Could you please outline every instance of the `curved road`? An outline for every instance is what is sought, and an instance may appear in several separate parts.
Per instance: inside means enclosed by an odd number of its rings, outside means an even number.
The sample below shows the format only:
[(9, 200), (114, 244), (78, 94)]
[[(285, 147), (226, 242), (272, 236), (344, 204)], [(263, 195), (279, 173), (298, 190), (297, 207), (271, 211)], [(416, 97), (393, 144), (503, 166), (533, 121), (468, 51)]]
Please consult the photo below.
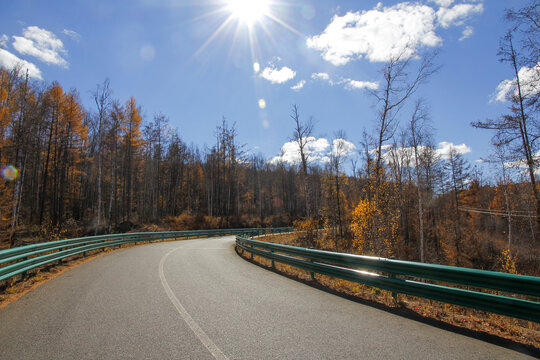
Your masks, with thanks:
[(159, 243), (112, 252), (80, 265), (40, 286), (17, 301), (0, 310), (0, 359), (322, 359), (514, 359), (529, 358), (524, 354), (414, 321), (324, 292), (265, 270), (240, 258), (233, 250), (234, 237), (216, 238)]

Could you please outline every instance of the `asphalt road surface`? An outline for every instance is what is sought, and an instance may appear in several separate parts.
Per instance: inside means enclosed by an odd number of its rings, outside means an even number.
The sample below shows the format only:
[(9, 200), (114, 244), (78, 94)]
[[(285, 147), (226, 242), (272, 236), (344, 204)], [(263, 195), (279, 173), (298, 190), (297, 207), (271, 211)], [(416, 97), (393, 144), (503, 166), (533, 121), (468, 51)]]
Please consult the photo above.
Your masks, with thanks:
[(320, 359), (513, 359), (530, 358), (525, 354), (415, 321), (333, 295), (263, 269), (242, 259), (233, 251), (234, 237), (215, 238), (159, 243), (112, 252), (82, 264), (49, 281), (0, 310), (0, 359)]

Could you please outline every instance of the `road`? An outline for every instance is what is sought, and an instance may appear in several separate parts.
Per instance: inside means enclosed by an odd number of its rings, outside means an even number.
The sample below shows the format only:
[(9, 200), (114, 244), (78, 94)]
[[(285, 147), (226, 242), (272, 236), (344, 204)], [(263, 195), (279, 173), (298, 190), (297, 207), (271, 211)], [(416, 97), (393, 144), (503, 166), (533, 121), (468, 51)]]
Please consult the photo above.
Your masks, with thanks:
[(240, 258), (233, 250), (234, 237), (217, 238), (158, 243), (111, 252), (80, 265), (51, 280), (0, 310), (0, 359), (292, 359), (513, 359), (530, 358), (524, 354), (412, 320), (342, 298), (265, 270)]

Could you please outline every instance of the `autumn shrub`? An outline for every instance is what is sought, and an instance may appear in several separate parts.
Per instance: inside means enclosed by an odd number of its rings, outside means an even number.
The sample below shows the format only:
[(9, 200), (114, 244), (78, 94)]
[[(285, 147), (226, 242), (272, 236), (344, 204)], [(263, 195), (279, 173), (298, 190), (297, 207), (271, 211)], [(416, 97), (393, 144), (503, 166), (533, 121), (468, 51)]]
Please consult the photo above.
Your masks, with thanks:
[(168, 222), (173, 229), (177, 231), (186, 230), (188, 230), (192, 228), (194, 221), (194, 216), (186, 213), (183, 213), (175, 217), (170, 217), (168, 218)]
[(316, 219), (306, 219), (304, 220), (297, 220), (293, 222), (293, 227), (297, 229), (300, 232), (298, 236), (298, 242), (302, 245), (300, 246), (315, 247), (317, 244), (318, 237), (319, 221)]
[(74, 219), (70, 217), (64, 221), (62, 226), (65, 232), (65, 237), (70, 238), (80, 236), (84, 233), (84, 229), (82, 229), (80, 224)]
[(500, 255), (507, 247), (504, 240), (499, 236), (498, 236), (484, 232), (474, 231), (474, 229), (470, 229), (466, 234), (464, 244), (465, 256), (462, 257), (462, 266), (490, 270), (495, 269), (500, 261)]
[(205, 216), (203, 217), (204, 221), (204, 228), (208, 229), (212, 229), (227, 228), (228, 224), (224, 219), (220, 217), (209, 216)]
[(145, 224), (137, 231), (146, 232), (154, 232), (167, 231), (161, 227), (157, 224)]
[(517, 270), (516, 269), (517, 255), (512, 255), (510, 251), (510, 249), (507, 249), (503, 250), (500, 256), (500, 268), (502, 272), (504, 272), (512, 274), (518, 274)]
[(67, 238), (66, 234), (66, 230), (61, 227), (61, 226), (53, 224), (49, 219), (46, 223), (40, 226), (37, 235), (37, 242), (42, 242), (55, 241)]

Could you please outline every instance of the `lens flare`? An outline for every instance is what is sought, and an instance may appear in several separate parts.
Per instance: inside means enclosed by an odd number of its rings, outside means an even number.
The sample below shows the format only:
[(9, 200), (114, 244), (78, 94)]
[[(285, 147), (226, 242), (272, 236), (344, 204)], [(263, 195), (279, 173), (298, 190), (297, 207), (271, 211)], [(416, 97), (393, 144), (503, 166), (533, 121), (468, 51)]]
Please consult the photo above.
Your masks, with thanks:
[(253, 65), (253, 69), (255, 74), (257, 74), (260, 70), (260, 64), (258, 62), (254, 62)]
[(260, 109), (265, 109), (266, 105), (266, 101), (265, 100), (261, 98), (261, 99), (258, 100), (258, 105)]
[(312, 6), (308, 5), (304, 5), (301, 10), (301, 14), (304, 19), (309, 20), (313, 19), (315, 16), (315, 10)]
[(14, 181), (18, 176), (18, 171), (19, 170), (12, 165), (6, 165), (8, 166), (4, 166), (1, 170), (1, 176), (6, 180), (10, 181)]
[(143, 60), (148, 62), (152, 61), (155, 57), (155, 49), (153, 46), (149, 45), (144, 45), (146, 46), (141, 47), (140, 51), (140, 55)]

